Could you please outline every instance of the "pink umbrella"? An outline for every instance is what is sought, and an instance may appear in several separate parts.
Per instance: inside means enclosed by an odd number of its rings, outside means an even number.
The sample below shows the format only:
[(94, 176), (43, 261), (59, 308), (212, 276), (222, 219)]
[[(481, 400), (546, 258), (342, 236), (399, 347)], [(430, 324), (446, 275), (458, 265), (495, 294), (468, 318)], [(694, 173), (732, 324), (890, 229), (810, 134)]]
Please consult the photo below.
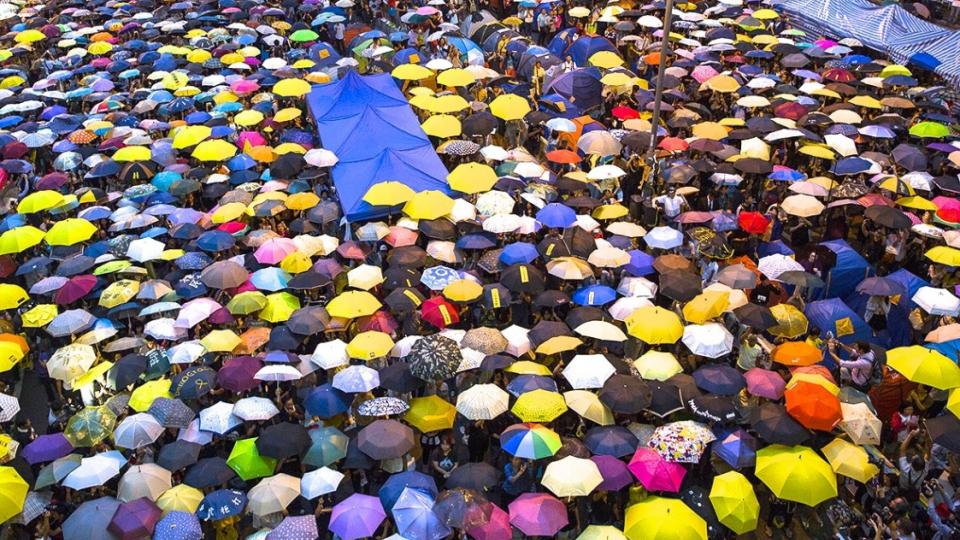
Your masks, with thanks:
[(468, 535), (475, 540), (510, 540), (512, 537), (512, 531), (509, 514), (497, 506), (491, 504), (492, 510), (489, 520), (482, 525), (467, 529)]
[(267, 146), (267, 141), (259, 132), (253, 131), (243, 131), (239, 133), (236, 142), (236, 144), (242, 151), (249, 142), (249, 146)]
[(831, 39), (821, 38), (814, 42), (814, 44), (824, 50), (826, 50), (839, 44)]
[(382, 240), (393, 247), (400, 247), (413, 245), (416, 243), (418, 236), (417, 232), (402, 227), (392, 226), (388, 235)]
[(691, 77), (701, 84), (713, 77), (719, 74), (714, 68), (708, 65), (698, 65), (691, 73)]
[(255, 251), (254, 256), (259, 263), (269, 265), (276, 264), (283, 260), (286, 256), (297, 251), (297, 247), (292, 239), (282, 237), (270, 238), (265, 242)]
[(644, 447), (639, 447), (627, 467), (648, 491), (659, 491), (678, 492), (686, 472), (685, 468), (679, 464), (665, 461), (659, 453), (652, 448)]
[(569, 523), (566, 507), (559, 499), (544, 493), (523, 493), (509, 505), (510, 523), (528, 536), (554, 536), (558, 531)]
[(431, 6), (424, 6), (417, 9), (416, 12), (418, 15), (425, 16), (431, 16), (440, 12), (437, 9)]
[(774, 400), (782, 398), (786, 383), (780, 375), (776, 372), (759, 368), (752, 368), (745, 373), (744, 376), (747, 382), (747, 388), (750, 393), (756, 396)]
[(258, 83), (253, 80), (242, 79), (234, 82), (230, 84), (231, 90), (239, 94), (251, 93), (256, 92), (260, 88)]

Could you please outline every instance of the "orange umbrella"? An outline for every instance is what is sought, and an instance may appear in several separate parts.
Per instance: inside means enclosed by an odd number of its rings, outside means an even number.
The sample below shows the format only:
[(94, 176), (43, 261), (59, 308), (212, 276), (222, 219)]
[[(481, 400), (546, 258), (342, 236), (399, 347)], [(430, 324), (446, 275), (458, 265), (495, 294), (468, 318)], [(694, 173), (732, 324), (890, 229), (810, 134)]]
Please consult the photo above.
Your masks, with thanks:
[(30, 348), (25, 338), (19, 335), (10, 333), (2, 333), (0, 336), (0, 341), (7, 341), (16, 344), (23, 352), (25, 354), (29, 352)]
[(787, 412), (799, 422), (807, 428), (830, 432), (842, 418), (839, 398), (822, 386), (811, 382), (801, 381), (790, 387), (784, 392)]
[(808, 366), (820, 362), (823, 358), (823, 353), (817, 348), (805, 342), (796, 341), (782, 343), (775, 348), (772, 353), (772, 359), (776, 362), (790, 366)]
[(255, 327), (243, 332), (239, 337), (242, 343), (233, 351), (237, 354), (244, 355), (252, 355), (261, 347), (269, 341), (270, 331), (270, 327)]
[(819, 365), (811, 365), (802, 367), (790, 368), (791, 375), (804, 374), (819, 375), (836, 385), (836, 381), (833, 375), (825, 366)]

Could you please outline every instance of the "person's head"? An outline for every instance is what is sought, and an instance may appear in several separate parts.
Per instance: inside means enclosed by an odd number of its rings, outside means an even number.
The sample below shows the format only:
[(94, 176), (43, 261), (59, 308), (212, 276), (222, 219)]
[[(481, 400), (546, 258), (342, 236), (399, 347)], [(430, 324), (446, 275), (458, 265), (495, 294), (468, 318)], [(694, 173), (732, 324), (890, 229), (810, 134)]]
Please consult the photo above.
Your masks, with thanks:
[(568, 54), (565, 58), (566, 63), (567, 62), (571, 62), (572, 64), (573, 60), (572, 57), (569, 55)]
[(910, 465), (913, 470), (918, 472), (923, 470), (924, 466), (924, 461), (923, 457), (919, 454), (915, 454), (910, 460)]
[(511, 464), (514, 469), (516, 469), (521, 466), (522, 462), (522, 459), (518, 457), (514, 456), (511, 460)]
[(911, 416), (914, 414), (915, 410), (913, 405), (911, 404), (904, 404), (901, 409), (901, 411), (902, 415), (907, 416)]
[(857, 341), (855, 345), (856, 349), (859, 353), (863, 354), (867, 353), (871, 351), (870, 347), (868, 343), (864, 341)]

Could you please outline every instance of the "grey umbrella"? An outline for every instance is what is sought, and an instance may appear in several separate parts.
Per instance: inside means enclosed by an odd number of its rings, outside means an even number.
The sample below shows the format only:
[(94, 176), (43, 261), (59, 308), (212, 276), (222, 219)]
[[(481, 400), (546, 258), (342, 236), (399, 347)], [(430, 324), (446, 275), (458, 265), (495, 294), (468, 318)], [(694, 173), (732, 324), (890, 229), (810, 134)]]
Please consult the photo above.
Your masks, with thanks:
[(63, 536), (65, 540), (93, 540), (120, 539), (107, 529), (109, 524), (121, 503), (113, 497), (102, 497), (81, 504), (63, 524)]

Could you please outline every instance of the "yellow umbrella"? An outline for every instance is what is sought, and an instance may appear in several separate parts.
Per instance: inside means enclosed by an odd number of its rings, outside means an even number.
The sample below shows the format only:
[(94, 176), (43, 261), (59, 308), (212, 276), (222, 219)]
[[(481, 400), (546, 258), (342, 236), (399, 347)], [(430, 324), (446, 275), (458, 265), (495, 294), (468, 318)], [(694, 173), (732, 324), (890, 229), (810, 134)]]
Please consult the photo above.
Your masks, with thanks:
[(113, 161), (122, 162), (147, 161), (151, 160), (151, 153), (149, 148), (142, 146), (138, 146), (134, 145), (121, 148), (114, 153), (112, 157)]
[(555, 336), (542, 343), (537, 347), (535, 352), (538, 354), (551, 355), (572, 350), (583, 344), (583, 341), (578, 338), (570, 336)]
[(32, 193), (21, 199), (17, 206), (17, 213), (27, 214), (40, 212), (63, 204), (64, 200), (64, 196), (56, 191), (48, 190), (40, 190)]
[(919, 196), (910, 196), (908, 197), (902, 197), (896, 200), (896, 204), (904, 207), (916, 209), (924, 211), (930, 211), (935, 212), (940, 208), (931, 201)]
[(0, 344), (0, 373), (8, 371), (17, 365), (25, 356), (25, 352), (15, 343), (8, 341), (2, 341)]
[(467, 86), (476, 82), (474, 75), (464, 69), (454, 68), (442, 72), (437, 78), (437, 82), (439, 85), (452, 87)]
[(5, 310), (17, 308), (29, 299), (29, 296), (23, 288), (15, 284), (5, 283), (0, 283), (0, 310)]
[(740, 84), (732, 77), (728, 75), (715, 75), (700, 85), (700, 90), (707, 89), (722, 93), (730, 93), (735, 92), (740, 88)]
[(685, 304), (682, 311), (685, 319), (688, 323), (703, 324), (712, 319), (722, 316), (729, 305), (729, 293), (721, 291), (705, 291)]
[(107, 361), (102, 361), (80, 376), (69, 382), (69, 387), (73, 389), (80, 389), (93, 383), (110, 370), (113, 366), (113, 362)]
[(220, 206), (210, 215), (211, 222), (215, 224), (220, 224), (235, 220), (239, 218), (245, 214), (247, 207), (248, 206), (240, 202), (230, 202)]
[(167, 379), (156, 379), (158, 380), (149, 381), (135, 388), (130, 397), (129, 403), (129, 407), (138, 412), (143, 412), (149, 409), (155, 399), (162, 397), (167, 398), (173, 397), (169, 390), (171, 386), (171, 380)]
[(798, 502), (812, 507), (826, 500), (837, 496), (836, 476), (828, 463), (821, 458), (810, 448), (803, 446), (795, 446), (791, 447), (776, 444), (760, 449), (757, 453), (755, 474), (779, 498), (784, 500)]
[(295, 108), (289, 107), (280, 110), (274, 115), (273, 120), (280, 123), (290, 121), (298, 118), (302, 116), (302, 110)]
[(19, 32), (13, 39), (18, 43), (31, 44), (46, 39), (46, 35), (40, 31), (35, 29), (30, 29)]
[(851, 104), (866, 108), (877, 109), (881, 109), (882, 107), (880, 101), (875, 98), (869, 96), (863, 95), (858, 95), (849, 100)]
[(447, 180), (450, 185), (451, 189), (464, 193), (472, 194), (490, 191), (498, 180), (496, 172), (489, 166), (484, 164), (473, 162), (459, 164), (448, 176)]
[(394, 345), (393, 341), (387, 333), (376, 331), (367, 331), (359, 334), (351, 340), (347, 347), (347, 352), (351, 358), (370, 360), (387, 356)]
[(234, 118), (234, 123), (239, 126), (246, 127), (253, 126), (263, 121), (265, 117), (260, 111), (254, 110), (244, 110), (236, 115)]
[(960, 367), (950, 359), (938, 351), (917, 345), (898, 347), (887, 351), (887, 365), (898, 372), (911, 381), (920, 384), (924, 384), (940, 390), (945, 390), (960, 387)]
[(300, 97), (305, 95), (311, 91), (311, 85), (306, 81), (301, 79), (291, 78), (284, 79), (276, 83), (272, 90), (274, 94), (285, 97)]
[(490, 112), (497, 117), (507, 121), (523, 119), (531, 110), (530, 104), (527, 99), (515, 94), (502, 94), (493, 100), (490, 104)]
[(140, 289), (140, 283), (137, 281), (126, 279), (115, 281), (102, 291), (99, 298), (99, 305), (103, 307), (110, 308), (116, 307), (129, 301), (136, 296)]
[(403, 212), (412, 219), (423, 220), (437, 219), (445, 215), (450, 213), (453, 208), (454, 201), (444, 193), (434, 190), (428, 190), (417, 193), (406, 202), (403, 208)]
[(575, 540), (628, 540), (621, 530), (611, 525), (588, 525), (583, 531)]
[(821, 449), (821, 450), (835, 473), (852, 478), (864, 484), (879, 473), (879, 468), (869, 461), (869, 456), (863, 448), (843, 439), (836, 438)]
[(561, 394), (542, 389), (536, 389), (519, 396), (511, 409), (512, 413), (524, 422), (533, 422), (544, 423), (553, 421), (567, 410), (566, 402)]
[(57, 222), (48, 230), (45, 236), (45, 241), (52, 246), (70, 246), (90, 239), (97, 230), (97, 227), (85, 219), (79, 218), (68, 218)]
[(364, 201), (374, 206), (395, 206), (406, 202), (414, 196), (415, 192), (407, 185), (396, 181), (384, 181), (372, 185), (367, 191), (363, 197)]
[(836, 396), (840, 394), (840, 388), (830, 380), (818, 373), (807, 373), (799, 372), (792, 375), (786, 385), (787, 389), (791, 388), (801, 382), (808, 382), (820, 386)]
[(820, 144), (804, 144), (799, 150), (799, 152), (813, 157), (830, 160), (834, 160), (836, 157), (833, 151), (827, 146)]
[(30, 488), (28, 484), (13, 467), (5, 467), (0, 467), (0, 523), (4, 523), (12, 517), (20, 513), (23, 509), (27, 494)]
[(176, 511), (192, 514), (196, 511), (202, 501), (204, 496), (201, 491), (186, 484), (178, 484), (162, 493), (156, 502), (157, 506), (162, 510), (165, 515), (171, 512)]
[(267, 302), (263, 309), (258, 314), (259, 318), (267, 322), (276, 323), (287, 321), (290, 317), (292, 313), (301, 307), (299, 299), (295, 296), (287, 292), (279, 292), (271, 294), (266, 297)]
[(751, 15), (755, 18), (762, 20), (766, 20), (779, 18), (779, 14), (775, 11), (771, 9), (765, 8), (754, 11)]
[(626, 511), (624, 531), (629, 540), (707, 540), (707, 525), (704, 519), (694, 512), (681, 499), (673, 499), (654, 496), (649, 496), (642, 501), (628, 507)]
[(291, 274), (299, 274), (312, 268), (312, 260), (304, 252), (296, 251), (286, 256), (280, 263), (280, 268), (285, 271)]
[(0, 236), (0, 254), (7, 254), (20, 253), (40, 243), (46, 234), (39, 229), (29, 225), (16, 227), (6, 231)]
[(172, 72), (165, 75), (161, 80), (161, 85), (168, 90), (175, 90), (189, 84), (189, 79), (186, 73), (178, 72)]
[(450, 300), (456, 302), (470, 302), (480, 297), (483, 293), (483, 288), (479, 284), (472, 280), (464, 279), (460, 279), (450, 283), (443, 289), (442, 294)]
[(625, 86), (635, 84), (639, 80), (621, 71), (614, 72), (608, 73), (601, 78), (600, 81), (603, 85), (612, 86)]
[(575, 18), (584, 18), (590, 16), (590, 10), (583, 6), (577, 6), (568, 10), (568, 15)]
[(247, 315), (261, 310), (267, 303), (266, 295), (259, 291), (246, 291), (232, 297), (226, 306), (229, 312), (234, 315)]
[(703, 138), (719, 141), (727, 137), (730, 131), (723, 125), (716, 122), (703, 122), (693, 126), (692, 131), (693, 136)]
[(44, 326), (53, 320), (58, 314), (58, 307), (54, 304), (40, 304), (21, 314), (21, 318), (24, 327), (32, 328), (36, 328)]
[(683, 368), (672, 353), (658, 351), (651, 349), (635, 360), (633, 364), (642, 378), (648, 380), (664, 381), (675, 375), (683, 372)]
[(214, 139), (200, 142), (192, 152), (191, 156), (201, 161), (211, 162), (216, 161), (224, 161), (232, 157), (237, 154), (237, 147), (221, 139)]
[(204, 346), (208, 352), (230, 352), (243, 342), (232, 330), (213, 330), (200, 340), (200, 344)]
[(599, 206), (593, 210), (591, 214), (595, 219), (602, 220), (609, 220), (618, 219), (629, 214), (629, 210), (621, 204), (616, 203), (612, 204), (608, 204)]
[(192, 125), (179, 128), (174, 135), (172, 145), (174, 149), (184, 149), (198, 144), (209, 138), (213, 132), (210, 127), (202, 125)]
[(731, 471), (714, 477), (709, 498), (719, 521), (737, 534), (744, 534), (757, 528), (759, 514), (759, 504), (752, 485), (748, 479), (740, 473), (735, 471)]
[(541, 364), (527, 360), (520, 360), (514, 362), (504, 370), (510, 373), (532, 375), (549, 376), (553, 375), (549, 368)]
[(450, 138), (461, 134), (462, 128), (460, 121), (456, 117), (445, 114), (437, 114), (439, 115), (430, 116), (421, 126), (424, 132), (428, 135), (440, 138)]
[(414, 398), (409, 403), (410, 407), (403, 417), (405, 421), (423, 433), (428, 433), (452, 429), (457, 412), (456, 407), (436, 395), (431, 395), (426, 397)]
[(470, 104), (463, 97), (453, 94), (455, 95), (446, 95), (435, 98), (431, 103), (431, 106), (427, 109), (435, 113), (452, 113), (461, 111), (465, 109), (469, 108)]
[(893, 64), (888, 66), (884, 67), (880, 73), (880, 77), (886, 78), (891, 76), (898, 75), (912, 77), (912, 73), (909, 69), (902, 65)]
[(420, 65), (407, 63), (396, 67), (392, 70), (391, 75), (400, 80), (412, 80), (416, 81), (426, 79), (431, 77), (435, 74), (429, 69)]
[(327, 312), (332, 317), (339, 317), (349, 319), (372, 315), (383, 306), (377, 298), (368, 292), (364, 291), (347, 291), (342, 293), (329, 302), (327, 306)]
[(926, 257), (936, 263), (954, 267), (960, 266), (960, 250), (951, 247), (943, 246), (936, 246), (925, 253)]
[(683, 336), (683, 325), (679, 317), (673, 312), (657, 306), (648, 306), (637, 309), (625, 321), (629, 334), (648, 344), (670, 344), (675, 343)]
[(290, 210), (299, 211), (306, 210), (315, 207), (320, 202), (320, 198), (312, 192), (306, 191), (290, 195), (283, 204)]
[(612, 410), (601, 402), (595, 393), (585, 390), (571, 390), (563, 394), (567, 407), (586, 419), (601, 425), (611, 425), (615, 422)]
[(624, 65), (624, 60), (617, 54), (611, 51), (605, 51), (607, 50), (597, 52), (590, 56), (587, 63), (602, 69), (610, 69)]
[(776, 336), (793, 339), (805, 334), (808, 329), (808, 321), (805, 315), (798, 309), (792, 305), (783, 303), (775, 306), (771, 309), (772, 315), (778, 320), (778, 325), (767, 330), (771, 333)]

